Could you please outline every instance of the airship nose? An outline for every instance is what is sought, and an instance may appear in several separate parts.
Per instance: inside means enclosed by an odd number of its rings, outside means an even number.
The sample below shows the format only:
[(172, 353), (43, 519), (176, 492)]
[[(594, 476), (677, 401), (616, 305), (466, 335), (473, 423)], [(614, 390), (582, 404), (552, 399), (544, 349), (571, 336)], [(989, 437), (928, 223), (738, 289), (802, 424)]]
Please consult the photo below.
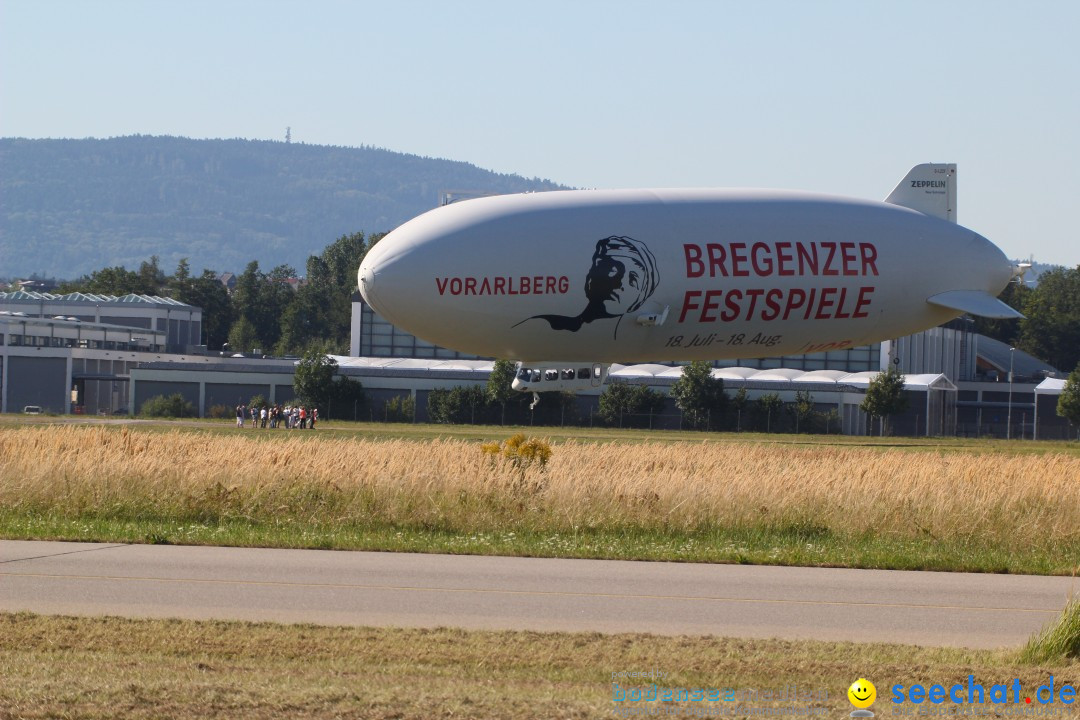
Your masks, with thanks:
[(408, 318), (408, 308), (412, 306), (412, 296), (415, 292), (416, 265), (415, 258), (410, 251), (409, 235), (398, 229), (381, 240), (366, 254), (358, 270), (358, 286), (362, 296), (369, 306), (384, 319), (399, 325)]
[(378, 312), (378, 310), (375, 288), (375, 279), (376, 275), (375, 266), (375, 262), (372, 256), (373, 253), (368, 253), (362, 262), (358, 271), (358, 285), (360, 292), (366, 303)]

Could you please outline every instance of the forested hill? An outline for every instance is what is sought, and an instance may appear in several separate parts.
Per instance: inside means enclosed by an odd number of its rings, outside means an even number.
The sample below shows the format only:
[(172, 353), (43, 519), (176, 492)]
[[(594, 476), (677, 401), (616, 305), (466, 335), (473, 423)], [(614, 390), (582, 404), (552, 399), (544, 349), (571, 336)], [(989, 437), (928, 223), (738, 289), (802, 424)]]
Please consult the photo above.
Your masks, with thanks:
[(341, 235), (361, 231), (371, 234), (386, 231), (437, 205), (440, 191), (449, 190), (504, 193), (557, 188), (553, 182), (487, 171), (467, 163), (415, 156), (368, 147), (350, 148), (249, 140), (198, 140), (174, 137), (134, 136), (109, 139), (55, 140), (0, 139), (0, 276), (38, 275), (72, 278), (109, 266), (122, 265), (132, 269), (155, 254), (166, 271), (186, 257), (195, 273), (204, 268), (240, 273), (252, 259), (265, 269), (287, 263), (302, 273), (308, 255), (317, 254)]

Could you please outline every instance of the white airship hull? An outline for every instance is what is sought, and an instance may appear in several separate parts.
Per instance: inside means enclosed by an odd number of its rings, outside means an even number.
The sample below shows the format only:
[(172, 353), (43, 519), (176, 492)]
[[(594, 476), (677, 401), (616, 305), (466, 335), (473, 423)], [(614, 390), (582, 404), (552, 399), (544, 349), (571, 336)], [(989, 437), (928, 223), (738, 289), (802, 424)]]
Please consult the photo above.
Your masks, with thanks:
[(1003, 253), (982, 236), (952, 223), (892, 204), (796, 192), (718, 189), (571, 191), (480, 198), (430, 211), (393, 231), (370, 251), (359, 271), (360, 289), (374, 309), (394, 324), (434, 344), (478, 355), (529, 361), (631, 362), (760, 357), (838, 350), (909, 334), (949, 321), (973, 298), (993, 301), (1014, 273)]

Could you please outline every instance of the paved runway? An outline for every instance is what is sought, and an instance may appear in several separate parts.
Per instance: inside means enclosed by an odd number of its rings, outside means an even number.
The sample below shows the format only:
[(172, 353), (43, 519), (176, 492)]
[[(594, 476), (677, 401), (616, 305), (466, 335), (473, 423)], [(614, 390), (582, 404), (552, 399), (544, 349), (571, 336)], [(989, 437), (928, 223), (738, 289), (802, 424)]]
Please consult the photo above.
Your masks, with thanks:
[(1071, 591), (1080, 591), (1080, 582), (1072, 578), (862, 570), (269, 549), (0, 541), (0, 610), (58, 614), (231, 619), (351, 625), (624, 632), (895, 642), (987, 648), (1019, 645), (1063, 608)]

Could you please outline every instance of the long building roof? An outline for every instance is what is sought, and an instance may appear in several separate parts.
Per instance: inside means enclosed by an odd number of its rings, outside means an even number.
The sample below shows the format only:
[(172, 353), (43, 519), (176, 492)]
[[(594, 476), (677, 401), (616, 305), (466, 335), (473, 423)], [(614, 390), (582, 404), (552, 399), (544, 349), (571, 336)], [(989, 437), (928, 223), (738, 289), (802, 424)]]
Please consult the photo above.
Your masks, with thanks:
[(0, 302), (42, 303), (41, 302), (72, 304), (138, 304), (163, 305), (190, 308), (196, 307), (168, 297), (134, 294), (120, 296), (77, 292), (65, 294), (58, 294), (22, 290), (10, 292), (0, 292)]
[[(493, 368), (493, 360), (386, 358), (331, 356), (344, 374), (355, 377), (437, 378), (475, 381), (485, 381)], [(877, 372), (850, 373), (827, 370), (805, 371), (785, 368), (761, 369), (741, 367), (713, 368), (712, 375), (732, 382), (734, 387), (746, 387), (750, 389), (773, 389), (850, 392), (865, 391)], [(163, 370), (205, 370), (242, 373), (291, 373), (298, 360), (286, 358), (258, 358), (207, 356), (199, 363), (148, 362), (140, 364), (140, 368)], [(611, 364), (609, 378), (659, 385), (672, 385), (681, 375), (683, 367), (651, 364), (627, 365)], [(942, 374), (909, 374), (904, 376), (905, 388), (911, 390), (938, 390), (955, 391), (957, 387)]]
[(1036, 377), (1041, 374), (1058, 373), (1057, 369), (1045, 362), (1019, 349), (1014, 349), (1005, 343), (983, 335), (978, 335), (977, 351), (979, 358), (995, 368), (1002, 373), (1008, 373), (1011, 365), (1015, 376)]
[[(743, 367), (726, 367), (712, 369), (712, 375), (725, 380), (740, 381), (750, 384), (791, 384), (795, 386), (810, 385), (822, 390), (866, 389), (872, 379), (878, 375), (876, 371), (852, 373), (833, 370), (806, 371), (788, 368), (759, 369)], [(479, 360), (388, 358), (332, 356), (341, 368), (377, 369), (391, 373), (395, 371), (460, 372), (486, 375), (492, 370), (494, 362)], [(681, 376), (684, 367), (653, 364), (621, 365), (612, 363), (608, 377), (615, 379), (645, 381), (666, 380), (672, 383)], [(955, 386), (943, 374), (905, 374), (904, 379), (906, 389), (933, 389), (955, 390)]]

